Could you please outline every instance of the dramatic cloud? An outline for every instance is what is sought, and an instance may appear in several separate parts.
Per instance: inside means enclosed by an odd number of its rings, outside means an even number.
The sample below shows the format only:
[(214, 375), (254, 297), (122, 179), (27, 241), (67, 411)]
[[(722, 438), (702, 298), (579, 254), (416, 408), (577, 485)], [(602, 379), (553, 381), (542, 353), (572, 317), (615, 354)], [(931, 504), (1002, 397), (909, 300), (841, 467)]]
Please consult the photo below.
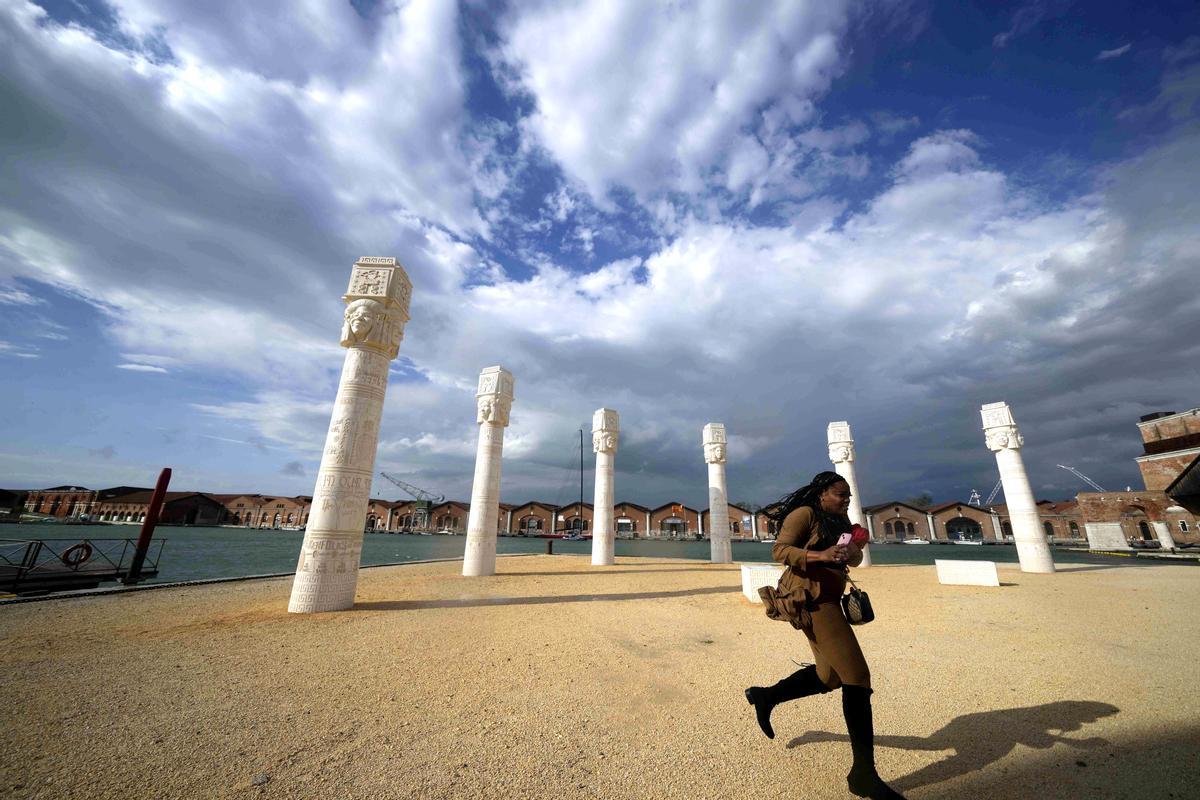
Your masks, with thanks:
[(623, 185), (645, 196), (667, 191), (698, 192), (711, 185), (723, 185), (738, 194), (773, 179), (790, 177), (785, 155), (768, 148), (782, 127), (810, 122), (814, 115), (813, 104), (841, 69), (844, 53), (839, 50), (839, 36), (847, 25), (848, 5), (840, 0), (813, 4), (744, 4), (733, 0), (679, 5), (664, 14), (647, 14), (645, 5), (631, 0), (592, 0), (570, 4), (543, 4), (518, 9), (504, 27), (503, 57), (515, 73), (513, 91), (528, 93), (536, 107), (524, 125), (574, 179), (578, 180), (601, 202), (612, 188)]
[[(706, 503), (699, 431), (709, 421), (728, 425), (731, 495), (762, 503), (826, 466), (825, 423), (846, 418), (853, 425), (867, 500), (931, 491), (938, 500), (990, 489), (996, 469), (979, 432), (979, 404), (1009, 400), (1027, 437), (1026, 457), (1038, 494), (1068, 495), (1081, 488), (1054, 463), (1071, 463), (1106, 485), (1134, 481), (1138, 414), (1196, 404), (1200, 203), (1190, 177), (1200, 171), (1196, 71), (1188, 39), (1164, 49), (1154, 96), (1134, 97), (1112, 117), (1139, 130), (1119, 156), (1088, 163), (1065, 185), (1045, 165), (1060, 156), (1026, 149), (1003, 114), (969, 118), (890, 89), (871, 96), (861, 62), (875, 16), (856, 4), (695, 2), (653, 10), (635, 2), (516, 3), (481, 27), (479, 7), (444, 3), (256, 5), (123, 1), (70, 22), (13, 0), (0, 7), (0, 138), (7, 169), (0, 176), (0, 360), (21, 356), (29, 399), (9, 399), (8, 416), (28, 420), (44, 406), (88, 431), (62, 430), (57, 440), (11, 442), (0, 456), (5, 481), (142, 483), (159, 463), (176, 463), (188, 489), (306, 493), (322, 449), (343, 352), (336, 342), (348, 269), (357, 255), (399, 255), (414, 282), (412, 317), (392, 371), (377, 465), (431, 491), (468, 497), (476, 439), (474, 387), (480, 369), (499, 362), (515, 373), (517, 398), (505, 439), (504, 499), (567, 502), (578, 492), (579, 434), (601, 404), (622, 414), (617, 494), (635, 501)], [(1059, 3), (1032, 3), (1018, 9), (994, 43), (1000, 49), (1062, 11)], [(65, 364), (76, 370), (85, 404), (61, 392)], [(1120, 39), (1112, 33), (1080, 50), (1087, 72), (1101, 74), (1089, 55)], [(120, 441), (121, 453), (82, 449), (76, 442)], [(1075, 129), (1038, 132), (1066, 148)]]

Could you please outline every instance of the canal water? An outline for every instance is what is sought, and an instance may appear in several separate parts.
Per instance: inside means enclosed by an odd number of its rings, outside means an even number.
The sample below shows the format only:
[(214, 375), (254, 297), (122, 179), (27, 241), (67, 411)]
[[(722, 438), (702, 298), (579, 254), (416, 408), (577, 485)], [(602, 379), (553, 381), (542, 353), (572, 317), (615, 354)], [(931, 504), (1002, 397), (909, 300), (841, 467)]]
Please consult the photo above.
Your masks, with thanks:
[[(294, 572), (304, 532), (231, 528), (185, 527), (159, 526), (150, 552), (157, 552), (159, 541), (164, 540), (158, 576), (146, 582), (171, 582)], [(462, 558), (466, 536), (428, 536), (372, 533), (364, 536), (362, 565), (392, 564), (431, 559)], [(934, 559), (983, 559), (1004, 563), (1018, 561), (1015, 548), (1009, 544), (980, 546), (873, 544), (870, 549), (875, 564), (932, 564)], [(49, 523), (27, 523), (0, 527), (0, 536), (9, 539), (137, 539), (139, 525), (78, 526)], [(710, 544), (706, 541), (620, 540), (615, 541), (615, 555), (709, 560)], [(1145, 565), (1170, 562), (1106, 556), (1056, 549), (1053, 556), (1057, 563)], [(501, 536), (497, 542), (497, 553), (545, 553), (548, 539)], [(734, 541), (732, 547), (735, 562), (771, 562), (771, 544)], [(591, 541), (552, 540), (555, 554), (591, 554)]]

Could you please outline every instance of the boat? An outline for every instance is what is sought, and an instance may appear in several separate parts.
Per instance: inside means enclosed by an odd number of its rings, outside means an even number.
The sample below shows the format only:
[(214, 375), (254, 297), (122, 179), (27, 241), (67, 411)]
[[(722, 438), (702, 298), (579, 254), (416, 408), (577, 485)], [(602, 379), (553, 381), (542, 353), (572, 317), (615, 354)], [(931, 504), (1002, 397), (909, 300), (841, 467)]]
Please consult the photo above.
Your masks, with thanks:
[(950, 544), (961, 545), (965, 545), (982, 546), (983, 542), (980, 540), (965, 540), (954, 539), (950, 540)]
[(771, 538), (773, 539), (762, 539), (758, 540), (760, 543), (773, 544), (776, 542), (776, 539)]
[(910, 538), (902, 541), (903, 544), (918, 545), (927, 545), (931, 543), (926, 540), (917, 538)]
[(572, 534), (560, 537), (564, 541), (580, 541), (584, 540), (585, 536), (578, 534)]

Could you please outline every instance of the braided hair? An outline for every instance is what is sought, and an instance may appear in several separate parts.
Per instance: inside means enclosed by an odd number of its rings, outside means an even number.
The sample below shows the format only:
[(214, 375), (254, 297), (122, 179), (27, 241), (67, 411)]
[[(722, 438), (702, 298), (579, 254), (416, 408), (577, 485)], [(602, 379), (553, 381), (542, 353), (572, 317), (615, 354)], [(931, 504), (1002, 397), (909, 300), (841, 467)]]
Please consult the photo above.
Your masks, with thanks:
[(828, 488), (838, 482), (845, 481), (844, 477), (833, 471), (821, 471), (809, 483), (762, 509), (762, 513), (781, 527), (785, 518), (795, 509), (806, 506), (812, 509), (819, 524), (821, 535), (820, 548), (831, 547), (839, 534), (850, 530), (851, 524), (847, 516), (839, 514), (832, 514), (823, 510), (820, 504), (820, 497)]

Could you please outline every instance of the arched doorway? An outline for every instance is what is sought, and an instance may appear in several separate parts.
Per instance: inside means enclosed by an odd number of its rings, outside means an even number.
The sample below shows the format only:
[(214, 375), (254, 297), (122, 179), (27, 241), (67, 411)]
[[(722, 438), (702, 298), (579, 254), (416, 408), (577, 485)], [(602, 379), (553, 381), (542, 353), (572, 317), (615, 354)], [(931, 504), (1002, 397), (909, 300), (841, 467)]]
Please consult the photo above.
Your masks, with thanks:
[(680, 536), (686, 535), (686, 524), (684, 520), (676, 516), (664, 518), (661, 524), (663, 533), (673, 538)]
[(1129, 505), (1123, 509), (1120, 522), (1124, 534), (1128, 540), (1140, 540), (1144, 542), (1155, 541), (1156, 537), (1144, 508), (1138, 505)]
[(947, 538), (952, 541), (983, 541), (983, 536), (982, 526), (975, 520), (964, 517), (960, 517), (948, 521), (946, 524)]

